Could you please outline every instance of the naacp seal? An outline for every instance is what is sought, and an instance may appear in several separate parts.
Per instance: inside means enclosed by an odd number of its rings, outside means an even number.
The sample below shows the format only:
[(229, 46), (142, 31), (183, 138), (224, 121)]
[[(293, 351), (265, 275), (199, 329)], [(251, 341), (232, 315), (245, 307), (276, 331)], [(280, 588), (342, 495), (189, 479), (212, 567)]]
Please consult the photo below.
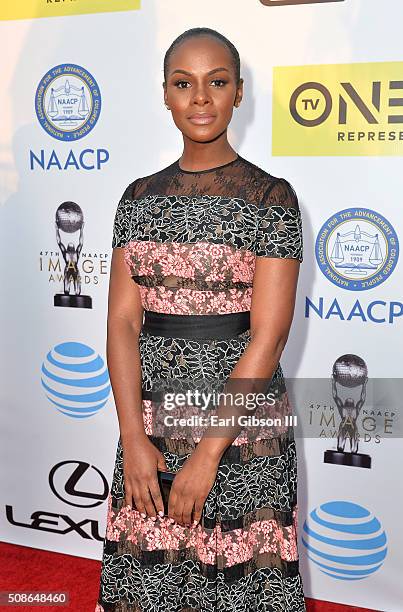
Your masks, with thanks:
[(35, 107), (38, 120), (47, 133), (59, 140), (74, 141), (84, 137), (92, 130), (98, 120), (101, 108), (101, 97), (99, 87), (93, 76), (84, 68), (75, 64), (60, 64), (47, 72), (43, 77), (38, 85), (35, 97)]
[(315, 248), (316, 260), (323, 274), (333, 283), (342, 288), (353, 291), (367, 290), (379, 285), (389, 277), (395, 268), (399, 254), (399, 244), (396, 232), (389, 221), (379, 213), (369, 209), (357, 207), (342, 210), (329, 217), (322, 226), (317, 236)]

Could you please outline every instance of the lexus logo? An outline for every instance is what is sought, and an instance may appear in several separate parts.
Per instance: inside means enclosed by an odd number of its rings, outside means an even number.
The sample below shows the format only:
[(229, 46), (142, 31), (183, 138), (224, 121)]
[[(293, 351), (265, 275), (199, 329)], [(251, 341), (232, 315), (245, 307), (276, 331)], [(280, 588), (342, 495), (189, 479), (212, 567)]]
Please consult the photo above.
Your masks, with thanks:
[[(68, 460), (56, 464), (49, 473), (49, 485), (56, 497), (68, 505), (86, 509), (96, 507), (103, 503), (107, 498), (109, 491), (107, 480), (98, 468), (84, 461), (74, 460)], [(100, 534), (98, 519), (84, 516), (72, 518), (67, 514), (41, 509), (31, 511), (24, 506), (24, 511), (29, 512), (26, 520), (15, 518), (16, 510), (13, 506), (5, 504), (7, 522), (15, 527), (30, 529), (44, 533), (51, 533), (66, 536), (73, 533), (84, 540), (93, 540), (101, 542), (105, 539)]]
[(92, 508), (100, 505), (106, 500), (109, 490), (108, 484), (105, 477), (98, 468), (84, 461), (72, 460), (60, 462), (53, 467), (49, 474), (49, 484), (52, 491), (60, 500), (72, 506), (86, 508)]

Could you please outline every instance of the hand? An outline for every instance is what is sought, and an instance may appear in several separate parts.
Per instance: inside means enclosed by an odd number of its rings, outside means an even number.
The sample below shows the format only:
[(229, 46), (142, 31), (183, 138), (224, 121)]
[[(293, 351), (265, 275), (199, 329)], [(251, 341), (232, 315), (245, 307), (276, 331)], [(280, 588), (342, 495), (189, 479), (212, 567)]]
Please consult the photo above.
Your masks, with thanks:
[(164, 512), (164, 507), (157, 476), (157, 469), (168, 472), (163, 453), (154, 446), (146, 435), (144, 436), (137, 436), (122, 441), (123, 453), (123, 465), (125, 492), (125, 504), (131, 506), (133, 498), (136, 508), (145, 519), (147, 515), (156, 519), (157, 513), (163, 516)]
[(183, 526), (191, 524), (193, 511), (193, 520), (195, 525), (200, 519), (205, 501), (215, 481), (219, 463), (219, 461), (205, 453), (197, 452), (197, 446), (195, 450), (185, 462), (183, 466), (174, 478), (169, 497), (168, 508), (168, 516)]

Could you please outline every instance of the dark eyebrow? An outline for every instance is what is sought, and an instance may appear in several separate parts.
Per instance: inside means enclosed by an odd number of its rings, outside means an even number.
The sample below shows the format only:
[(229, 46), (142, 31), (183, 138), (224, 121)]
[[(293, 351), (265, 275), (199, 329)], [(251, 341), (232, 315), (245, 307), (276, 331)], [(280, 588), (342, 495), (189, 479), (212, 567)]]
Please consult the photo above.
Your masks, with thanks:
[[(210, 75), (220, 71), (224, 71), (229, 72), (229, 70), (227, 68), (223, 67), (218, 67), (208, 72), (207, 75)], [(192, 73), (181, 69), (176, 69), (178, 70), (174, 70), (171, 74), (172, 75), (176, 73), (184, 74), (185, 75), (192, 76)]]

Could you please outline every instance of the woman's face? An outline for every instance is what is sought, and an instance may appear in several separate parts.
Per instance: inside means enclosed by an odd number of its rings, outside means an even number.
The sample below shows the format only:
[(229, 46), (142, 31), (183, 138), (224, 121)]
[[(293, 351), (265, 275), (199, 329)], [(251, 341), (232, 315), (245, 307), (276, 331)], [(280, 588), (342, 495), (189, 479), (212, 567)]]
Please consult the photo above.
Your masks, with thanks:
[(225, 131), (232, 117), (234, 105), (238, 106), (242, 98), (242, 78), (237, 87), (235, 70), (230, 51), (225, 45), (208, 36), (192, 38), (180, 44), (173, 52), (169, 60), (164, 91), (165, 102), (171, 110), (174, 122), (183, 135), (196, 142), (207, 142), (213, 140)]

